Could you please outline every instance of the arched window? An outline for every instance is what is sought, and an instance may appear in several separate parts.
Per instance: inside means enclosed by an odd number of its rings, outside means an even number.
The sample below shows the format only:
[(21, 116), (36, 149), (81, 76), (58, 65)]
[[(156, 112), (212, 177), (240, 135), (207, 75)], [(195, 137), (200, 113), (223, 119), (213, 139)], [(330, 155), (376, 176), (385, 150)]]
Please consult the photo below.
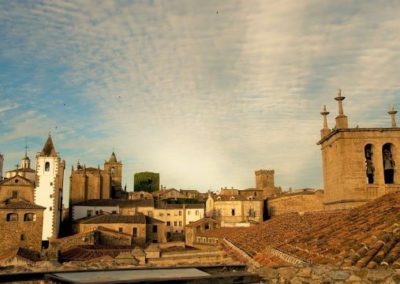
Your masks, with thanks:
[(7, 216), (7, 221), (10, 222), (14, 221), (18, 221), (18, 214), (14, 213), (8, 213)]
[(382, 152), (383, 159), (384, 177), (385, 184), (393, 184), (394, 182), (394, 177), (395, 163), (393, 159), (393, 146), (391, 143), (387, 143), (383, 145)]
[(45, 171), (50, 171), (50, 164), (51, 163), (47, 162), (45, 164)]
[(33, 213), (25, 213), (24, 216), (24, 221), (27, 222), (32, 221), (36, 221), (36, 215)]
[(373, 145), (371, 144), (367, 144), (364, 148), (365, 159), (366, 167), (366, 171), (367, 183), (369, 184), (373, 184), (374, 182), (374, 176), (375, 168), (373, 164)]

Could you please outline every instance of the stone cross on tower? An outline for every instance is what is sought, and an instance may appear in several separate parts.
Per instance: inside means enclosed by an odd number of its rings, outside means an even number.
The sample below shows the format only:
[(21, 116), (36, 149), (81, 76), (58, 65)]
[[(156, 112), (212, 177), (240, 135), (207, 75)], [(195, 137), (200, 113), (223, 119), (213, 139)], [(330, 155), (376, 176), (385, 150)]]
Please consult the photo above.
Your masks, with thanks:
[(342, 101), (346, 98), (341, 95), (341, 89), (339, 89), (338, 92), (337, 97), (335, 97), (335, 100), (338, 101), (339, 113), (337, 117), (336, 118), (336, 127), (337, 129), (344, 128), (348, 128), (348, 123), (347, 116), (344, 115), (343, 106)]
[(394, 105), (392, 103), (390, 111), (388, 113), (391, 117), (391, 127), (393, 128), (397, 127), (396, 124), (396, 120), (395, 116), (397, 113), (398, 112), (394, 109)]
[(319, 113), (323, 116), (323, 128), (321, 130), (321, 138), (325, 137), (326, 136), (330, 133), (330, 129), (328, 128), (327, 115), (329, 115), (329, 113), (326, 108), (326, 105), (324, 105), (322, 112)]

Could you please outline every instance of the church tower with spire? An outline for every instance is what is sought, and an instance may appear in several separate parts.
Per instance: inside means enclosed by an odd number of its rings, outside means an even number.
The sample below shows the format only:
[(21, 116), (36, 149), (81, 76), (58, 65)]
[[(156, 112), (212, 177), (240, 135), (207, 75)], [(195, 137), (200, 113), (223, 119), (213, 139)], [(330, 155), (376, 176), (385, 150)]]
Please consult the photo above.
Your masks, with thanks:
[(51, 135), (49, 135), (45, 144), (41, 152), (36, 155), (36, 186), (34, 196), (34, 202), (38, 205), (45, 207), (43, 222), (42, 240), (47, 241), (53, 237), (58, 237), (62, 213), (63, 184), (64, 178), (65, 163), (56, 151), (53, 143)]

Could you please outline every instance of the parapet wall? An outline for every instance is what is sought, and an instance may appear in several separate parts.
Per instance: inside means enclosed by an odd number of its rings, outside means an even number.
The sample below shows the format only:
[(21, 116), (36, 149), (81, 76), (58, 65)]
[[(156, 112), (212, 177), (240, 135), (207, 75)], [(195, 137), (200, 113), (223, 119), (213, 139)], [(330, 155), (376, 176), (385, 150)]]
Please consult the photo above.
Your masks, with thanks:
[(274, 216), (283, 214), (296, 212), (299, 213), (320, 211), (324, 211), (323, 198), (324, 196), (322, 192), (313, 192), (311, 193), (301, 193), (287, 194), (268, 200), (268, 212), (269, 216)]

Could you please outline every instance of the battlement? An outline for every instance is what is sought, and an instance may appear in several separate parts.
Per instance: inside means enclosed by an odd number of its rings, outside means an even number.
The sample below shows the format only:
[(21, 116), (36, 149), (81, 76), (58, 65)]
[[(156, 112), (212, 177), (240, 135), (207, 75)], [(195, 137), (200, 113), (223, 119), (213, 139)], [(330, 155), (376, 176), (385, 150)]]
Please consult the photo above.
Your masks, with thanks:
[(273, 170), (269, 170), (261, 169), (256, 171), (255, 170), (255, 175), (274, 175), (275, 171)]

